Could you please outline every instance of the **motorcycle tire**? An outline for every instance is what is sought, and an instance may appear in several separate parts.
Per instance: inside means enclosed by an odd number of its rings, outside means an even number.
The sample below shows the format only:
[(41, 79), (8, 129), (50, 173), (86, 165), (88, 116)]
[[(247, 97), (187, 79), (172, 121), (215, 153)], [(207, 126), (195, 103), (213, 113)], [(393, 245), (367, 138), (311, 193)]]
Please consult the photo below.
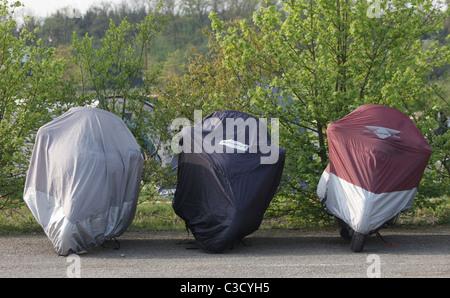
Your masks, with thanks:
[(351, 250), (354, 252), (360, 252), (363, 250), (364, 244), (367, 234), (360, 233), (355, 231), (352, 236), (351, 243)]

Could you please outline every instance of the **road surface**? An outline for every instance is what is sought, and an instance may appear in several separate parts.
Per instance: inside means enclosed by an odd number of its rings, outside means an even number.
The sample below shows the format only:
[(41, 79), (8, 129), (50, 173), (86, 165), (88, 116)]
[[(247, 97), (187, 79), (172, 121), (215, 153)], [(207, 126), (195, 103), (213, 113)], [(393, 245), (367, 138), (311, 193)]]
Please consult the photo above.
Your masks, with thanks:
[(388, 241), (397, 245), (384, 245), (381, 239), (373, 235), (366, 242), (362, 253), (351, 252), (349, 242), (341, 238), (336, 229), (322, 229), (317, 231), (291, 230), (259, 230), (245, 238), (243, 242), (237, 242), (233, 248), (221, 254), (208, 253), (198, 248), (192, 235), (184, 231), (161, 231), (127, 232), (118, 238), (121, 248), (113, 241), (75, 257), (63, 257), (57, 255), (45, 234), (0, 236), (0, 277), (106, 277), (185, 278), (254, 278), (351, 277), (450, 277), (450, 226), (434, 228), (404, 228), (396, 227), (382, 230), (381, 235)]

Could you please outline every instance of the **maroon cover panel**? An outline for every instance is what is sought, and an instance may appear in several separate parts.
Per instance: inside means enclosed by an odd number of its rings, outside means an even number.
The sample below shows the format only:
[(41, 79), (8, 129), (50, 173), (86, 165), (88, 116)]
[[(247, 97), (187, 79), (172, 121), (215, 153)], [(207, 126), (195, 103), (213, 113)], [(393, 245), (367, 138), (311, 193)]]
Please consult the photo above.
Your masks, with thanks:
[(350, 183), (377, 194), (388, 192), (407, 190), (417, 187), (422, 177), (426, 165), (431, 154), (431, 148), (422, 134), (409, 117), (396, 109), (385, 106), (371, 104), (361, 106), (346, 116), (330, 124), (327, 129), (329, 149), (329, 172)]

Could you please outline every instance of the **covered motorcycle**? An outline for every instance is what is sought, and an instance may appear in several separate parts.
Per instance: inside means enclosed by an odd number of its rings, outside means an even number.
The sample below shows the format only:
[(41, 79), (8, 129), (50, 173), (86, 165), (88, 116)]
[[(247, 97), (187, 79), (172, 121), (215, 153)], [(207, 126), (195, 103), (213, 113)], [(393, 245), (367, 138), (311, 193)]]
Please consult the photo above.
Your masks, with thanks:
[(221, 252), (233, 245), (236, 240), (243, 238), (259, 228), (264, 214), (272, 199), (279, 185), (284, 165), (286, 151), (272, 143), (264, 123), (249, 114), (233, 111), (218, 111), (206, 117), (199, 123), (192, 127), (184, 127), (181, 133), (184, 150), (178, 156), (178, 180), (173, 205), (174, 212), (185, 221), (186, 225), (192, 232), (200, 247), (211, 252)]
[(385, 106), (371, 104), (361, 106), (343, 118), (330, 124), (327, 129), (327, 133), (329, 148), (329, 164), (323, 173), (319, 182), (317, 190), (318, 197), (327, 212), (335, 216), (342, 227), (341, 234), (344, 238), (352, 238), (352, 250), (360, 252), (363, 248), (365, 237), (375, 232), (385, 224), (402, 212), (410, 208), (414, 200), (418, 186), (431, 153), (431, 148), (422, 134), (409, 117), (398, 110)]
[(63, 255), (79, 252), (100, 245), (107, 240), (121, 235), (128, 227), (134, 218), (139, 192), (143, 162), (141, 151), (135, 139), (121, 118), (107, 111), (88, 107), (74, 108), (40, 128), (37, 134), (24, 189), (24, 200), (36, 219), (52, 242), (57, 253)]

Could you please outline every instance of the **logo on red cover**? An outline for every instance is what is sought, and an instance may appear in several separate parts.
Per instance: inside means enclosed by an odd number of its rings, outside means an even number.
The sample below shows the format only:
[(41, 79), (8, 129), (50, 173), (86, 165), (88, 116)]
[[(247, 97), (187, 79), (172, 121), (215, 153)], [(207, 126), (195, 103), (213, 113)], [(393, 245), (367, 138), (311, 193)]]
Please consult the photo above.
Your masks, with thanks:
[(365, 126), (369, 131), (367, 130), (363, 130), (366, 132), (371, 132), (378, 136), (381, 139), (385, 139), (389, 137), (397, 138), (400, 139), (400, 136), (396, 135), (402, 132), (400, 131), (388, 128), (376, 126)]

